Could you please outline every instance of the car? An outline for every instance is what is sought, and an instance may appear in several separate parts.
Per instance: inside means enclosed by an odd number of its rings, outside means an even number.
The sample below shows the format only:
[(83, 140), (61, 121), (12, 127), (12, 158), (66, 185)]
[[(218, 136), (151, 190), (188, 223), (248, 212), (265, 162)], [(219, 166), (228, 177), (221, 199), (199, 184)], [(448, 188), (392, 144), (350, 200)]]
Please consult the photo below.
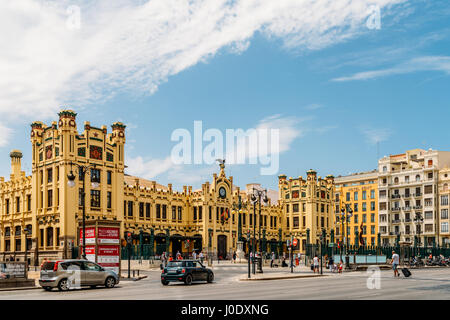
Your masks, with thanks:
[(204, 266), (200, 261), (194, 260), (181, 260), (177, 261), (170, 261), (165, 268), (163, 268), (161, 275), (161, 282), (163, 285), (167, 285), (171, 282), (183, 282), (187, 285), (191, 285), (195, 281), (205, 281), (209, 283), (212, 283), (214, 279), (214, 274), (212, 270)]
[(49, 261), (44, 262), (41, 267), (39, 283), (42, 288), (47, 291), (51, 291), (54, 287), (61, 291), (66, 291), (72, 288), (77, 288), (85, 286), (89, 286), (93, 288), (97, 286), (104, 286), (107, 288), (113, 288), (120, 281), (119, 277), (115, 272), (108, 270), (93, 262), (82, 259), (70, 259), (72, 260)]

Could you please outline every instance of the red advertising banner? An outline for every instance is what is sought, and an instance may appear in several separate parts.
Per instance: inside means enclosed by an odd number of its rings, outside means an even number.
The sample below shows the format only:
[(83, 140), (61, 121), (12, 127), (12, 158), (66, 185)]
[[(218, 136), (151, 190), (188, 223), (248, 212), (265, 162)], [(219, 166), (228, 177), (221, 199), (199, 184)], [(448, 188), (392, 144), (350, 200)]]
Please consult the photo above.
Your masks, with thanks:
[(112, 270), (118, 274), (119, 273), (120, 253), (120, 247), (117, 245), (98, 245), (97, 263), (106, 269)]
[(95, 262), (96, 258), (95, 245), (88, 245), (90, 246), (86, 246), (86, 259), (90, 261)]
[(109, 227), (99, 227), (98, 230), (98, 243), (101, 244), (119, 244), (120, 240), (120, 232), (119, 228)]
[[(95, 243), (95, 227), (87, 227), (89, 228), (85, 228), (86, 236), (86, 244), (91, 244)], [(83, 230), (84, 229), (80, 228), (80, 245), (82, 245), (83, 241)]]

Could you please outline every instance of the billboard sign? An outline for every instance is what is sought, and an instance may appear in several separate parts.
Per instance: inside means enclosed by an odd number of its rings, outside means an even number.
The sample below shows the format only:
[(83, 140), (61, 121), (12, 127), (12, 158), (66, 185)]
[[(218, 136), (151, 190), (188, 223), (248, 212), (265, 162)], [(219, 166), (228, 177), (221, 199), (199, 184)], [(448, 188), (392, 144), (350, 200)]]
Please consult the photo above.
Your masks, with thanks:
[(97, 242), (100, 244), (119, 244), (120, 242), (120, 232), (119, 228), (111, 227), (98, 227), (98, 233)]

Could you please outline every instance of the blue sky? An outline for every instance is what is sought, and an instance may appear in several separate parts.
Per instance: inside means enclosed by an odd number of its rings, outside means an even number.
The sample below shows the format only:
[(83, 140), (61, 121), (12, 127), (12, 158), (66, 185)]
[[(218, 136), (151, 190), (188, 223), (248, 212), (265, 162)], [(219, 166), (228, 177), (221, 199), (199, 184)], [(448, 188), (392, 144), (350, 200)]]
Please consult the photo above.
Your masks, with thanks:
[[(181, 23), (172, 29), (141, 37), (139, 33), (122, 45), (112, 45), (105, 40), (104, 47), (97, 47), (98, 40), (121, 32), (117, 26), (104, 30), (102, 25), (90, 26), (92, 3), (67, 1), (66, 7), (73, 3), (81, 8), (82, 23), (78, 34), (68, 41), (60, 56), (48, 57), (48, 73), (39, 46), (49, 47), (64, 34), (45, 34), (43, 42), (22, 43), (23, 48), (33, 48), (38, 53), (20, 58), (30, 65), (29, 72), (37, 72), (43, 77), (35, 79), (25, 69), (13, 75), (13, 85), (7, 81), (0, 81), (1, 90), (24, 88), (28, 98), (14, 94), (0, 96), (0, 132), (4, 136), (0, 140), (0, 176), (9, 176), (9, 150), (19, 148), (24, 152), (23, 167), (30, 174), (29, 124), (36, 119), (50, 124), (60, 106), (68, 106), (78, 112), (78, 128), (88, 119), (94, 126), (109, 125), (118, 119), (128, 125), (126, 154), (129, 172), (166, 184), (172, 182), (177, 189), (186, 184), (198, 187), (219, 169), (217, 165), (193, 165), (175, 166), (168, 159), (175, 143), (170, 140), (171, 132), (180, 127), (193, 132), (193, 120), (202, 120), (204, 129), (216, 128), (224, 132), (228, 128), (254, 128), (271, 117), (277, 119), (276, 124), (284, 127), (286, 149), (280, 153), (280, 173), (297, 178), (313, 167), (323, 176), (330, 174), (337, 175), (374, 169), (377, 162), (377, 140), (380, 144), (379, 156), (398, 153), (414, 148), (450, 150), (447, 130), (450, 113), (450, 4), (446, 1), (363, 1), (367, 7), (374, 3), (378, 4), (381, 12), (381, 29), (367, 29), (367, 8), (363, 6), (351, 14), (335, 4), (345, 5), (345, 1), (334, 1), (332, 7), (325, 1), (318, 1), (327, 11), (328, 18), (318, 14), (308, 25), (291, 17), (284, 11), (302, 10), (286, 1), (286, 7), (279, 8), (279, 16), (264, 16), (268, 8), (260, 8), (261, 25), (249, 26), (253, 14), (238, 10), (238, 21), (218, 31), (217, 22), (211, 31), (195, 42), (179, 45), (188, 37), (200, 32), (201, 24), (190, 29)], [(236, 185), (244, 187), (246, 183), (259, 182), (270, 188), (277, 188), (277, 175), (260, 176), (260, 165), (228, 165), (227, 173), (234, 176)], [(146, 1), (118, 1), (124, 6), (110, 7), (100, 0), (106, 17), (117, 12), (151, 16), (155, 9)], [(30, 26), (24, 17), (22, 26), (16, 19), (13, 25), (28, 34), (44, 34), (48, 26), (37, 23)], [(50, 7), (47, 19), (57, 24), (67, 18), (60, 7)], [(52, 84), (52, 69), (58, 58), (66, 60), (59, 69), (67, 67), (67, 73), (54, 73), (64, 86)], [(0, 54), (0, 70), (16, 64), (14, 55)], [(180, 47), (171, 48), (172, 53), (151, 56), (147, 41), (159, 52), (176, 42)], [(120, 30), (154, 28), (158, 25), (120, 25)], [(97, 42), (87, 41), (84, 32), (98, 31)], [(192, 8), (192, 19), (198, 18), (194, 10), (202, 11), (206, 5), (200, 2)], [(101, 61), (83, 53), (92, 51), (104, 54)], [(70, 58), (74, 46), (82, 44), (72, 63)], [(24, 8), (8, 8), (16, 15)], [(211, 6), (209, 15), (214, 16), (218, 8)], [(175, 38), (174, 42), (163, 42), (169, 38)], [(32, 9), (35, 1), (27, 1)], [(163, 7), (172, 15), (171, 7)], [(103, 48), (110, 48), (110, 56)], [(15, 105), (20, 111), (12, 111)]]

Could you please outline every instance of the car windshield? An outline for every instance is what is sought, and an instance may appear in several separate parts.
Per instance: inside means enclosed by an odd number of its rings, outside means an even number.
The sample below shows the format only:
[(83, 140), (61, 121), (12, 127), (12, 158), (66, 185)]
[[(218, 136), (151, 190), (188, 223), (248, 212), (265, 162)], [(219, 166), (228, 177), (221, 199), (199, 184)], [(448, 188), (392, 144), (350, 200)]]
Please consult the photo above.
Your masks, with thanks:
[(168, 267), (181, 267), (183, 266), (183, 262), (179, 261), (172, 261), (168, 263)]

